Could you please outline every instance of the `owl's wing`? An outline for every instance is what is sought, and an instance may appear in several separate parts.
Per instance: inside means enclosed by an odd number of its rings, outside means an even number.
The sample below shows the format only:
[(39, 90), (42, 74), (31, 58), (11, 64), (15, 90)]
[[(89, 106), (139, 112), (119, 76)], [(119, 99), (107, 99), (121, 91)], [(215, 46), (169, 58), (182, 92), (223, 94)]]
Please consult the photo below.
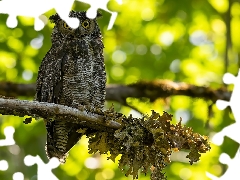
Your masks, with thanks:
[[(62, 91), (63, 87), (63, 81), (64, 69), (66, 65), (68, 60), (74, 58), (72, 53), (68, 48), (70, 44), (65, 44), (65, 46), (63, 45), (58, 48), (51, 48), (44, 58), (39, 69), (39, 72), (37, 80), (36, 95), (36, 100), (42, 102), (46, 102), (59, 104), (64, 95)], [(55, 121), (45, 121), (46, 128), (47, 132), (47, 140), (46, 151), (49, 158), (53, 157), (57, 157), (61, 162), (65, 162), (65, 159), (69, 150), (78, 142), (82, 135), (76, 131), (80, 128), (80, 125), (73, 123), (54, 120)]]
[(42, 62), (39, 69), (36, 88), (36, 92), (35, 99), (40, 102), (59, 103), (60, 94), (62, 87), (62, 81), (63, 71), (62, 71), (64, 64), (64, 57), (65, 51), (61, 51), (61, 47), (57, 48), (57, 52), (53, 46), (48, 52), (42, 61)]

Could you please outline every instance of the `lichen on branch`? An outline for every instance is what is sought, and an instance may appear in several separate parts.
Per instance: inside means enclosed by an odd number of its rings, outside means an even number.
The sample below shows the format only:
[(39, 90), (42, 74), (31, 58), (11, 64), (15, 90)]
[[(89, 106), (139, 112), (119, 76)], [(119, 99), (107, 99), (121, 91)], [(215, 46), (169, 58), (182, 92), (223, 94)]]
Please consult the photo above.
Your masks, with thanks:
[(163, 172), (164, 168), (170, 163), (170, 156), (173, 151), (178, 151), (183, 149), (190, 150), (188, 157), (190, 164), (198, 161), (201, 154), (199, 153), (204, 153), (210, 150), (210, 145), (207, 137), (194, 132), (191, 128), (181, 125), (181, 121), (175, 125), (171, 124), (172, 116), (166, 112), (161, 115), (153, 111), (152, 114), (138, 119), (131, 116), (122, 118), (120, 123), (124, 126), (113, 133), (103, 132), (99, 132), (88, 135), (89, 139), (89, 153), (94, 153), (99, 152), (102, 154), (110, 153), (109, 159), (114, 161), (117, 156), (121, 154), (121, 158), (119, 161), (119, 168), (124, 172), (126, 176), (133, 175), (133, 179), (137, 179), (139, 170), (146, 174), (152, 168), (151, 176), (151, 180), (157, 180), (166, 179)]

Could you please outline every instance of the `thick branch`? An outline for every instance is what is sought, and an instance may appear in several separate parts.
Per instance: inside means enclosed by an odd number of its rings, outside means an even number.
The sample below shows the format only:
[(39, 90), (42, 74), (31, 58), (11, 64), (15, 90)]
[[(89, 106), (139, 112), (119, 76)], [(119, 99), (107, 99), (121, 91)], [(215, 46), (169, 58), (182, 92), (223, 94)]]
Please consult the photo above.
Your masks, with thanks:
[[(158, 98), (164, 98), (176, 95), (182, 95), (191, 97), (196, 98), (203, 98), (207, 100), (214, 102), (219, 99), (229, 101), (230, 97), (231, 97), (231, 93), (225, 89), (219, 89), (215, 90), (209, 87), (197, 86), (185, 83), (179, 83), (168, 80), (157, 80), (153, 81), (141, 81), (134, 84), (128, 85), (115, 85), (113, 84), (107, 85), (106, 92), (106, 100), (115, 101), (120, 103), (124, 105), (126, 104), (126, 100), (128, 97), (141, 98), (145, 97), (150, 99), (152, 102)], [(7, 82), (0, 82), (0, 94), (4, 96), (9, 96), (13, 97), (22, 96), (29, 96), (33, 97), (35, 93), (35, 84), (18, 84)]]
[(90, 112), (89, 112), (84, 108), (80, 109), (80, 110), (73, 108), (61, 105), (50, 103), (31, 101), (12, 99), (8, 99), (0, 98), (0, 114), (7, 115), (13, 115), (23, 117), (27, 115), (38, 118), (39, 117), (49, 120), (54, 119), (56, 120), (70, 122), (79, 124), (83, 126), (89, 127), (95, 129), (106, 131), (106, 129), (112, 131), (113, 131), (120, 128), (121, 124), (118, 123), (113, 121), (107, 121), (105, 116), (102, 114), (97, 114)]
[[(156, 80), (154, 81), (141, 81), (135, 84), (129, 85), (128, 87), (134, 88), (139, 98), (140, 97), (148, 97), (152, 101), (156, 100), (158, 98), (165, 98), (176, 95), (181, 95), (188, 96), (194, 98), (203, 98), (207, 100), (212, 100), (210, 101), (215, 102), (219, 99), (229, 101), (231, 96), (231, 92), (230, 92), (225, 89), (221, 88), (216, 90), (209, 87), (203, 86), (197, 86), (189, 84), (182, 82), (175, 82), (168, 80)], [(133, 97), (137, 97), (136, 95)]]

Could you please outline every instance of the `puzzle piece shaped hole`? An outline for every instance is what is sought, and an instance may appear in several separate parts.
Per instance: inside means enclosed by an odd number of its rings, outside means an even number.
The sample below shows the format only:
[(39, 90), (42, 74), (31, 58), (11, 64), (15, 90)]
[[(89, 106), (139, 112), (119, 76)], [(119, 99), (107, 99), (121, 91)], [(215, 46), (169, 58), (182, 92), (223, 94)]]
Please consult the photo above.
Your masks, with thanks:
[(25, 165), (30, 166), (37, 164), (38, 168), (37, 173), (37, 179), (40, 180), (44, 180), (49, 179), (54, 180), (58, 180), (58, 178), (52, 173), (52, 169), (57, 168), (60, 164), (59, 160), (56, 158), (55, 157), (51, 158), (47, 164), (46, 165), (38, 155), (36, 156), (27, 155), (24, 159), (24, 161)]
[(0, 140), (0, 146), (7, 146), (14, 145), (15, 143), (13, 136), (15, 131), (15, 129), (11, 126), (7, 126), (9, 127), (5, 127), (4, 132), (4, 134), (6, 138), (4, 140)]

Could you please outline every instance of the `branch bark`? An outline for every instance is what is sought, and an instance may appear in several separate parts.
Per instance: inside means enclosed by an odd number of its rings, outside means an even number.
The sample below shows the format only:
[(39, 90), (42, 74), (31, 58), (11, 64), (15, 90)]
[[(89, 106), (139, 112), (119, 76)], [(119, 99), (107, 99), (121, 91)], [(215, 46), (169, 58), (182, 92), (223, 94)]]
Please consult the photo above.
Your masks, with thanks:
[[(113, 84), (107, 85), (106, 90), (106, 100), (118, 102), (126, 106), (126, 100), (128, 97), (139, 98), (148, 98), (153, 101), (159, 98), (166, 98), (172, 96), (178, 95), (182, 95), (191, 97), (196, 98), (203, 98), (207, 100), (211, 100), (214, 104), (218, 99), (229, 101), (232, 93), (223, 88), (217, 89), (213, 89), (209, 87), (191, 85), (183, 82), (179, 83), (168, 80), (155, 80), (153, 81), (140, 81), (134, 84), (126, 85)], [(0, 94), (4, 96), (16, 97), (21, 96), (34, 97), (35, 91), (35, 84), (19, 84), (8, 82), (0, 82)]]
[(108, 121), (106, 116), (104, 116), (103, 112), (102, 114), (98, 114), (90, 112), (84, 108), (84, 107), (78, 110), (78, 109), (73, 108), (66, 106), (50, 103), (23, 100), (11, 99), (0, 98), (0, 114), (5, 115), (13, 115), (23, 117), (27, 115), (37, 118), (41, 117), (47, 120), (55, 119), (56, 120), (75, 123), (79, 124), (83, 126), (88, 127), (95, 129), (104, 131), (108, 130), (109, 131), (113, 131), (120, 128), (121, 124), (117, 122), (113, 121)]

